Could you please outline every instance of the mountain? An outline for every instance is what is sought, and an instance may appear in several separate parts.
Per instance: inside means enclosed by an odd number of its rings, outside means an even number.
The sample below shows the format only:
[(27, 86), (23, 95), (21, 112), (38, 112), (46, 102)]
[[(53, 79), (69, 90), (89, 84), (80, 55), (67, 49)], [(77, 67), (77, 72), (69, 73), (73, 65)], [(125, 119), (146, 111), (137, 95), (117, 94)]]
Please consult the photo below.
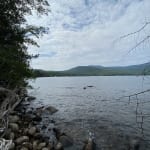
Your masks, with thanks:
[(144, 64), (128, 66), (121, 66), (111, 67), (107, 67), (96, 65), (83, 66), (79, 66), (72, 68), (68, 70), (62, 71), (51, 71), (37, 70), (39, 69), (35, 70), (34, 69), (34, 73), (36, 77), (41, 77), (58, 76), (106, 76), (123, 75), (150, 75), (150, 63), (144, 63)]

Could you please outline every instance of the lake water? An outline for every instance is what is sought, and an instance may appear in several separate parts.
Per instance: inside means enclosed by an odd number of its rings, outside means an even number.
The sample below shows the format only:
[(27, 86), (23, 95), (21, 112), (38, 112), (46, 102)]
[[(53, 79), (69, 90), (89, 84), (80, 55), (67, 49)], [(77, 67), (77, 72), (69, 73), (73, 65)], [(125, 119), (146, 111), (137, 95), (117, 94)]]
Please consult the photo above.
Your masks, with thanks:
[(42, 105), (50, 105), (56, 107), (59, 111), (52, 116), (56, 122), (57, 126), (64, 130), (64, 132), (70, 135), (74, 138), (74, 145), (72, 149), (76, 150), (80, 150), (83, 145), (83, 141), (88, 138), (89, 132), (93, 133), (95, 137), (95, 141), (97, 145), (97, 149), (108, 150), (127, 150), (128, 145), (133, 142), (134, 139), (140, 139), (141, 150), (149, 150), (150, 133), (150, 91), (142, 94), (129, 97), (124, 97), (126, 96), (146, 90), (150, 88), (150, 76), (143, 77), (127, 76), (101, 76), (99, 77), (58, 77), (38, 78), (35, 80), (30, 82), (34, 89), (29, 91), (29, 93), (37, 98), (33, 103), (33, 107), (38, 107)]

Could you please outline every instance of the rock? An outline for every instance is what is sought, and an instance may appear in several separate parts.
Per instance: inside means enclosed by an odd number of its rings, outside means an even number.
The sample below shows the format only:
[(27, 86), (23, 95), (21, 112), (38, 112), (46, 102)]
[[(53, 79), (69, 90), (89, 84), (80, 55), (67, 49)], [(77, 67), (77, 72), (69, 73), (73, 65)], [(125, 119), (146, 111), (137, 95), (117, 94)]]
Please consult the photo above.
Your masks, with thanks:
[(24, 147), (23, 147), (19, 150), (30, 150), (28, 148)]
[(42, 138), (42, 134), (40, 133), (35, 133), (34, 136), (36, 139), (41, 139)]
[(58, 111), (55, 107), (51, 106), (49, 106), (44, 109), (44, 110), (48, 111), (51, 115), (52, 114)]
[(3, 138), (7, 139), (10, 139), (11, 129), (9, 127), (5, 132), (5, 137)]
[(83, 87), (84, 91), (86, 88), (87, 87)]
[(9, 139), (14, 140), (15, 136), (14, 132), (11, 132), (9, 136)]
[(37, 129), (35, 128), (37, 127), (32, 127), (28, 130), (28, 134), (34, 136), (34, 134), (35, 134)]
[(64, 150), (63, 147), (62, 143), (59, 142), (59, 144), (58, 142), (55, 148), (57, 150)]
[(61, 144), (62, 142), (63, 147), (69, 147), (73, 145), (73, 139), (71, 137), (64, 135), (63, 135), (61, 136), (60, 136), (59, 140)]
[(44, 142), (40, 143), (39, 142), (37, 149), (40, 150), (46, 146), (46, 143)]
[(53, 145), (50, 143), (48, 143), (48, 146), (47, 146), (49, 150), (53, 149)]
[(12, 131), (17, 132), (19, 131), (19, 127), (17, 123), (10, 123), (9, 126), (12, 130)]
[(27, 97), (28, 102), (29, 101), (32, 101), (36, 99), (36, 97), (32, 96), (31, 96)]
[(90, 88), (95, 86), (90, 85), (86, 87), (90, 87)]
[(33, 145), (32, 143), (33, 147), (33, 150), (37, 150), (38, 145), (38, 141), (33, 141)]
[(16, 141), (17, 144), (22, 144), (24, 142), (28, 142), (29, 141), (29, 137), (27, 136), (22, 136), (16, 139)]
[(9, 118), (9, 122), (12, 123), (16, 123), (20, 120), (19, 116), (15, 115), (10, 115)]
[(28, 128), (24, 128), (23, 131), (23, 132), (25, 135), (28, 134)]
[(16, 144), (12, 143), (9, 149), (10, 150), (15, 150), (15, 145)]
[(41, 130), (42, 128), (42, 130), (47, 128), (47, 126), (46, 125), (42, 125)]
[(43, 148), (41, 149), (43, 150), (49, 150), (49, 148), (45, 147)]
[(42, 121), (42, 118), (39, 116), (37, 115), (33, 117), (32, 120), (38, 122)]
[(22, 142), (22, 146), (23, 146), (29, 149), (32, 149), (32, 144), (28, 142), (24, 142), (23, 144)]
[(91, 139), (89, 139), (85, 145), (84, 144), (83, 150), (96, 150), (96, 146), (95, 142)]

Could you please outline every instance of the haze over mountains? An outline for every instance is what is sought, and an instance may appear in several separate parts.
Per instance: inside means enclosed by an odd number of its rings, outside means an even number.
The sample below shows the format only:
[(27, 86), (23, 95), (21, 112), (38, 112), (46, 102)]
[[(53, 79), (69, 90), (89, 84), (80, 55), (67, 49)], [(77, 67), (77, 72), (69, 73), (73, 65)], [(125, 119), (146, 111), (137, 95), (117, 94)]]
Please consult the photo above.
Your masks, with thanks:
[(72, 68), (68, 70), (60, 71), (46, 71), (38, 69), (34, 70), (35, 76), (38, 77), (43, 77), (60, 76), (103, 76), (126, 75), (150, 75), (150, 63), (144, 63), (144, 64), (128, 66), (123, 66), (107, 67), (96, 65), (83, 66), (79, 66)]

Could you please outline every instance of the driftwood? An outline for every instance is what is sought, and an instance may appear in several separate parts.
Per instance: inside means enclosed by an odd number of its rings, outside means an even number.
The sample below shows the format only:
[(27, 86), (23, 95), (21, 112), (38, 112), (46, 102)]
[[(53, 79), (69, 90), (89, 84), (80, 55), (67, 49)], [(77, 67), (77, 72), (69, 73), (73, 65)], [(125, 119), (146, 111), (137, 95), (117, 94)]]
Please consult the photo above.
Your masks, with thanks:
[[(23, 92), (21, 92), (20, 91), (19, 96), (16, 91), (18, 90), (11, 90), (1, 87), (0, 88), (0, 133), (2, 138), (4, 134), (5, 133), (5, 129), (7, 129), (8, 125), (8, 114), (15, 109), (16, 106), (20, 103), (21, 103), (23, 95)], [(3, 134), (1, 134), (2, 132)]]

